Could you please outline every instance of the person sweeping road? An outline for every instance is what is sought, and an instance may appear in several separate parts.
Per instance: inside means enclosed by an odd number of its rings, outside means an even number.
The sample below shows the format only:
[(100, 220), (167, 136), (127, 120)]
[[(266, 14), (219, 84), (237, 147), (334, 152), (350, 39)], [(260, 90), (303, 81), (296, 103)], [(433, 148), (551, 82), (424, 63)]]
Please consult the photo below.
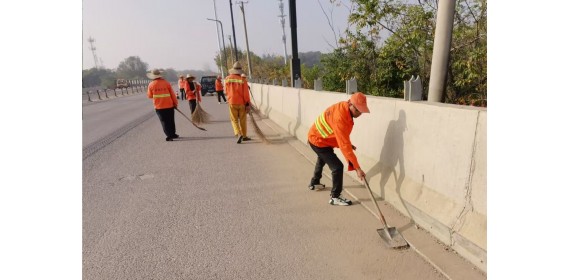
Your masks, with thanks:
[(240, 62), (235, 62), (232, 69), (229, 70), (229, 74), (225, 80), (225, 87), (229, 105), (230, 117), (234, 134), (238, 138), (237, 143), (239, 144), (243, 141), (248, 141), (252, 139), (247, 136), (247, 114), (250, 109), (250, 95), (249, 95), (247, 79), (240, 76), (243, 72)]
[(191, 74), (187, 74), (186, 79), (185, 88), (186, 98), (189, 102), (189, 103), (191, 114), (193, 114), (196, 109), (197, 103), (202, 101), (200, 92), (201, 90), (201, 86), (197, 83), (194, 81), (196, 77)]
[(317, 188), (325, 188), (320, 182), (324, 165), (327, 164), (332, 173), (332, 181), (333, 185), (330, 196), (329, 204), (345, 206), (351, 205), (352, 201), (341, 196), (343, 180), (343, 175), (344, 165), (336, 155), (332, 148), (339, 148), (348, 163), (348, 171), (356, 170), (358, 176), (361, 180), (365, 179), (365, 173), (360, 167), (356, 156), (353, 151), (357, 148), (351, 144), (350, 134), (354, 125), (354, 118), (358, 118), (363, 113), (370, 113), (364, 93), (358, 92), (352, 95), (348, 101), (339, 102), (329, 107), (319, 116), (311, 127), (308, 133), (308, 141), (311, 148), (317, 155), (317, 160), (315, 166), (314, 173), (309, 185), (310, 190)]
[(162, 77), (162, 72), (157, 69), (153, 69), (150, 73), (147, 73), (147, 77), (153, 81), (148, 84), (147, 97), (153, 100), (154, 107), (162, 126), (164, 132), (166, 136), (166, 141), (172, 141), (180, 136), (176, 134), (174, 112), (178, 105), (178, 100), (174, 91), (172, 88), (171, 84)]

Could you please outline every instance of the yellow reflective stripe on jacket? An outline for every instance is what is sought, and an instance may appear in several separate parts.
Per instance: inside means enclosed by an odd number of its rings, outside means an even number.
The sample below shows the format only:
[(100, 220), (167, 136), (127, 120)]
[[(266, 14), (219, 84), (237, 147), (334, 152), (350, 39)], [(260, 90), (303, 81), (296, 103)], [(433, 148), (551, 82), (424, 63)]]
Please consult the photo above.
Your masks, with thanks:
[(317, 119), (315, 122), (315, 126), (323, 138), (325, 138), (329, 136), (333, 133), (333, 129), (330, 126), (326, 121), (325, 117), (325, 113), (322, 113)]
[(226, 82), (242, 83), (243, 83), (243, 80), (241, 79), (227, 79)]
[(153, 94), (153, 98), (163, 98), (170, 97), (170, 94), (168, 93), (166, 94)]

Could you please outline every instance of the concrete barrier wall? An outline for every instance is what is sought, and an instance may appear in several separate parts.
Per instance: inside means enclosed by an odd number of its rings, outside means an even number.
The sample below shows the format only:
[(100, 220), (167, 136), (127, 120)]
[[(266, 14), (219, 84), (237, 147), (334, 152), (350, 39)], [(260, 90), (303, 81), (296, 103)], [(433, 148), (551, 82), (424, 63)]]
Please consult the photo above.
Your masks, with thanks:
[[(356, 153), (373, 191), (434, 236), (482, 270), (486, 271), (487, 232), (486, 193), (487, 115), (486, 108), (480, 108), (420, 101), (412, 102), (391, 98), (368, 96), (368, 105), (372, 113), (357, 118), (350, 138), (357, 148)], [(255, 103), (264, 114), (302, 142), (306, 143), (308, 130), (320, 113), (333, 103), (350, 99), (347, 94), (251, 83), (251, 88)], [(339, 151), (336, 155), (347, 165)]]

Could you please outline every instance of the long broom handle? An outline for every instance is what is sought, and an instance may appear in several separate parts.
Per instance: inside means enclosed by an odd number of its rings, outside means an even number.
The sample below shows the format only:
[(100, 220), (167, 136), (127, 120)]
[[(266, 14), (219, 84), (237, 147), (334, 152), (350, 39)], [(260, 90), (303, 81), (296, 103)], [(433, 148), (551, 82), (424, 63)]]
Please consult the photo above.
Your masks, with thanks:
[(174, 108), (187, 119), (197, 128), (201, 130), (205, 131), (207, 130), (203, 128), (201, 127), (200, 127), (193, 122), (191, 122), (193, 121), (189, 118), (176, 107)]
[(388, 226), (382, 213), (377, 202), (374, 197), (372, 192), (366, 179), (367, 178), (364, 178), (366, 186), (366, 187), (371, 198), (371, 199), (375, 205), (379, 215), (381, 221), (384, 227), (387, 228)]

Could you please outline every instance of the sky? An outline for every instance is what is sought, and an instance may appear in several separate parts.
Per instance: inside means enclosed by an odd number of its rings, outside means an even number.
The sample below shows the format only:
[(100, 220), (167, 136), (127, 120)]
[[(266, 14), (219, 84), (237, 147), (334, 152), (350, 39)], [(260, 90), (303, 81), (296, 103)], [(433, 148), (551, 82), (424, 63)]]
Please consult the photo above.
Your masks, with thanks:
[[(200, 62), (195, 37), (184, 58), (161, 61), (170, 53), (179, 54), (181, 47), (174, 45), (181, 37), (198, 36), (191, 31), (193, 19), (180, 20), (183, 8), (194, 18), (212, 17), (213, 10), (208, 1), (187, 1), (199, 5), (204, 2), (206, 16), (194, 7), (172, 7), (158, 0), (153, 13), (146, 14), (136, 11), (150, 5), (150, 1), (115, 0), (112, 4), (108, 1), (29, 0), (4, 2), (0, 26), (4, 42), (0, 48), (0, 72), (5, 106), (0, 111), (2, 130), (0, 153), (0, 219), (2, 223), (0, 257), (4, 265), (0, 271), (0, 279), (80, 279), (82, 274), (82, 99), (79, 93), (82, 86), (82, 69), (92, 67), (93, 62), (83, 57), (87, 50), (85, 37), (91, 36), (96, 39), (97, 52), (109, 68), (131, 55), (138, 55), (152, 67), (193, 68), (193, 64), (208, 63), (215, 51), (199, 56), (209, 56)], [(488, 130), (487, 134), (488, 206), (488, 279), (569, 279), (568, 261), (564, 254), (570, 250), (570, 239), (564, 237), (570, 229), (567, 219), (569, 196), (568, 159), (570, 155), (569, 111), (570, 93), (566, 85), (570, 55), (566, 35), (570, 20), (567, 13), (570, 4), (564, 1), (547, 0), (525, 5), (521, 0), (489, 1), (488, 48)], [(276, 18), (277, 8), (276, 0), (251, 0), (246, 6), (251, 49), (259, 53), (270, 52), (281, 53), (281, 29)], [(332, 36), (326, 26), (319, 30), (307, 32), (312, 26), (307, 18), (324, 19), (319, 9), (307, 10), (301, 18), (302, 8), (309, 0), (297, 0), (299, 32), (299, 51), (306, 51), (321, 47), (326, 51), (327, 45), (323, 37)], [(96, 20), (104, 26), (116, 18), (126, 18), (128, 27), (110, 38), (91, 29), (86, 35), (87, 11), (95, 5), (105, 7)], [(230, 32), (229, 13), (221, 10), (228, 3), (217, 2), (219, 19), (223, 21), (225, 34)], [(270, 8), (248, 16), (256, 3), (264, 3)], [(255, 18), (267, 18), (255, 32), (249, 26)], [(146, 50), (144, 46), (151, 44), (149, 38), (165, 42)], [(218, 48), (214, 34), (209, 40), (212, 49)], [(277, 43), (264, 45), (265, 40), (278, 36)], [(124, 10), (119, 14), (113, 14), (113, 4)], [(241, 20), (240, 11), (234, 9), (234, 20)], [(162, 22), (169, 23), (159, 28), (152, 28)], [(169, 30), (180, 30), (174, 36)], [(238, 34), (238, 45), (244, 43)], [(210, 26), (210, 33), (215, 33), (215, 27)], [(259, 42), (253, 45), (253, 37)]]
[[(214, 8), (215, 3), (217, 18), (223, 26), (224, 42), (227, 48), (231, 45), (227, 35), (233, 35), (229, 0), (164, 0), (160, 1), (140, 0), (83, 0), (82, 17), (82, 69), (94, 68), (95, 62), (88, 39), (93, 38), (98, 63), (109, 69), (116, 69), (120, 62), (130, 56), (137, 56), (151, 68), (173, 68), (177, 70), (217, 70), (214, 58), (219, 49), (216, 29), (219, 24), (206, 18), (216, 19)], [(315, 51), (330, 52), (336, 44), (335, 34), (342, 32), (348, 27), (347, 19), (349, 12), (347, 6), (334, 6), (327, 0), (296, 0), (298, 52)], [(282, 27), (280, 21), (279, 0), (250, 0), (243, 2), (250, 51), (258, 55), (270, 54), (283, 56)], [(235, 32), (238, 49), (246, 50), (246, 44), (242, 12), (238, 0), (232, 0)], [(283, 0), (287, 51), (290, 59), (291, 53), (291, 31), (289, 17), (289, 0)], [(330, 17), (335, 32), (326, 17)]]

